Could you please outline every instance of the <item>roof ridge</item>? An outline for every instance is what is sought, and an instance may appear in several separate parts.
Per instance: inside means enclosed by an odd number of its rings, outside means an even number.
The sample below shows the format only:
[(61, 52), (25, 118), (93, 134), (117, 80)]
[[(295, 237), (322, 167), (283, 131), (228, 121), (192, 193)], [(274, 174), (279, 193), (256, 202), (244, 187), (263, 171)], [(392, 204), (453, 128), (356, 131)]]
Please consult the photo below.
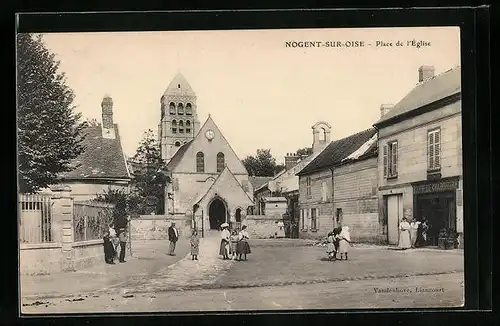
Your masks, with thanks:
[(416, 87), (424, 84), (436, 78), (444, 75), (451, 72), (461, 68), (461, 66), (459, 65), (457, 65), (453, 67), (448, 69), (448, 70), (442, 72), (438, 74), (436, 74), (428, 79), (422, 81), (417, 83), (413, 89), (412, 90)]

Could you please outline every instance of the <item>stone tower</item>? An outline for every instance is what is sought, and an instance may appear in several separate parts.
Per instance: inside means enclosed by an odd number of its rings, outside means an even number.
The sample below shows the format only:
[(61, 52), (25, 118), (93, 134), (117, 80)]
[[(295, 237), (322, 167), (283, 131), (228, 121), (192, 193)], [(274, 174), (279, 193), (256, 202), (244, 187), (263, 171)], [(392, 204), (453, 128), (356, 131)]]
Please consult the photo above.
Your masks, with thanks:
[(170, 83), (166, 90), (161, 98), (161, 117), (159, 125), (158, 136), (161, 149), (162, 158), (168, 163), (172, 157), (182, 145), (194, 139), (200, 128), (200, 123), (198, 119), (196, 100), (196, 95), (183, 75), (178, 73)]
[(328, 123), (323, 121), (319, 121), (312, 126), (313, 132), (313, 140), (312, 149), (313, 153), (321, 152), (331, 141), (331, 127)]

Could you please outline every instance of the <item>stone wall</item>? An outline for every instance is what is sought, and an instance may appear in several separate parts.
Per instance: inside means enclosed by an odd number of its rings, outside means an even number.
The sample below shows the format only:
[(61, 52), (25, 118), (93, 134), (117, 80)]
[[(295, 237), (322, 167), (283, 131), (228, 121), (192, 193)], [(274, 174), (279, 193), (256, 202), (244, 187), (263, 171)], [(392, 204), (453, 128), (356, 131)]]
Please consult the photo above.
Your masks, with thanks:
[(131, 241), (138, 240), (161, 240), (168, 239), (168, 229), (173, 221), (176, 223), (176, 227), (179, 233), (179, 238), (186, 238), (190, 237), (192, 231), (191, 223), (191, 219), (181, 216), (153, 215), (155, 216), (147, 215), (143, 215), (138, 218), (130, 220), (130, 231)]
[(275, 233), (279, 233), (278, 221), (282, 221), (283, 220), (264, 215), (247, 215), (245, 219), (241, 222), (245, 225), (247, 225), (248, 229), (249, 237), (252, 239), (266, 239), (274, 237)]
[(62, 264), (63, 258), (62, 247), (60, 243), (47, 243), (43, 244), (21, 244), (20, 249), (20, 275), (49, 274), (63, 271), (62, 270)]

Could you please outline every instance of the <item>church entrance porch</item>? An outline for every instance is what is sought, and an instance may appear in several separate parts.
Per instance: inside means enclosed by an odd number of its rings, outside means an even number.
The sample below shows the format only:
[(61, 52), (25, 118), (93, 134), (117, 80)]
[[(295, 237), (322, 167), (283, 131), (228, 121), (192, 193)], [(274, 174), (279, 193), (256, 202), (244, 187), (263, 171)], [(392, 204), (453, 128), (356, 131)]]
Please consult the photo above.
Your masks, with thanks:
[(209, 219), (210, 229), (215, 230), (219, 229), (221, 224), (226, 222), (226, 219), (227, 211), (225, 203), (219, 198), (215, 198), (211, 203), (209, 206)]

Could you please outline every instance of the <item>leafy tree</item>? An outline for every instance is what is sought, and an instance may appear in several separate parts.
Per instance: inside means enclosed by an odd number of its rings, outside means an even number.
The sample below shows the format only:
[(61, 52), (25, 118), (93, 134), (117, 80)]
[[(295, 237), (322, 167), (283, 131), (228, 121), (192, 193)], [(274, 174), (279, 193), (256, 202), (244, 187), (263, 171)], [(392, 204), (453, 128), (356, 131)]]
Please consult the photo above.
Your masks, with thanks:
[(296, 151), (296, 154), (299, 156), (306, 155), (308, 156), (312, 154), (312, 147), (303, 147), (305, 148), (301, 148)]
[(84, 150), (82, 143), (84, 136), (83, 129), (86, 124), (79, 122), (81, 115), (75, 113), (73, 103), (74, 93), (66, 84), (64, 73), (58, 72), (59, 62), (55, 60), (55, 55), (46, 48), (41, 35), (17, 34), (17, 54), (18, 126), (18, 152), (19, 182), (20, 192), (32, 193), (51, 184), (56, 183), (58, 175), (62, 172), (71, 171), (70, 162), (81, 154)]
[(284, 165), (277, 165), (276, 160), (272, 155), (270, 149), (258, 149), (255, 156), (248, 156), (244, 159), (242, 161), (250, 176), (273, 176), (277, 173), (284, 169)]
[(148, 130), (145, 134), (138, 147), (135, 154), (131, 160), (137, 168), (133, 173), (132, 185), (136, 193), (145, 200), (144, 206), (153, 206), (153, 211), (157, 214), (164, 214), (165, 192), (165, 183), (170, 181), (167, 175), (166, 166), (164, 161), (161, 157), (160, 147), (156, 138), (152, 130)]
[(129, 200), (129, 194), (122, 190), (113, 189), (109, 189), (102, 194), (99, 194), (94, 200), (94, 201), (112, 204), (114, 205), (112, 212), (112, 217), (113, 223), (116, 228), (122, 228), (127, 226), (127, 219), (130, 211), (128, 206)]

